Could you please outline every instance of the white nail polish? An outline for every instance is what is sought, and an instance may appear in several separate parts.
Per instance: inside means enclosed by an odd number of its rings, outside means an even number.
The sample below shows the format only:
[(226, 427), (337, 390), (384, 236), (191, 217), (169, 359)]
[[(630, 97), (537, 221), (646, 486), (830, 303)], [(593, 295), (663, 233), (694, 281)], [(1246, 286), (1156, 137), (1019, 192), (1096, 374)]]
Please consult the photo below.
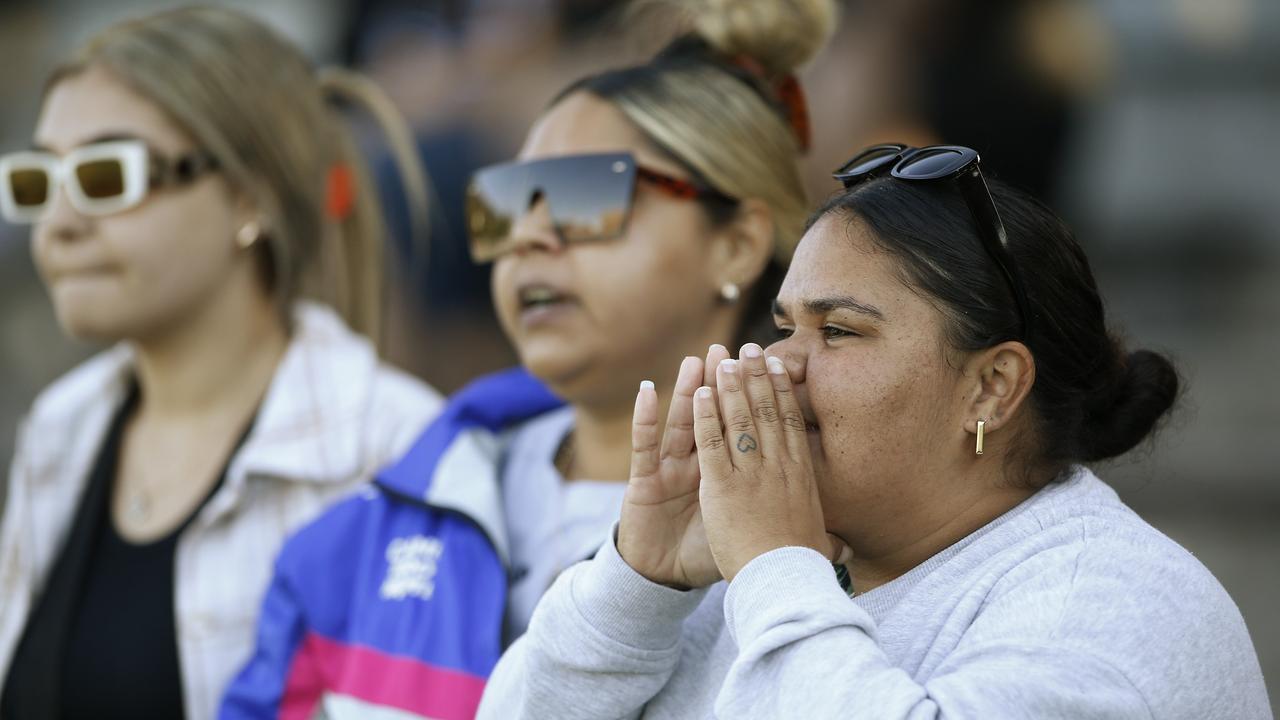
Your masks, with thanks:
[(704, 399), (709, 399), (711, 396), (711, 390), (708, 386), (704, 386), (699, 388), (696, 392), (696, 397)]
[(726, 358), (720, 362), (719, 367), (722, 371), (731, 373), (736, 371), (737, 361), (731, 358)]
[(783, 361), (779, 358), (775, 356), (768, 356), (766, 359), (766, 364), (769, 372), (776, 375), (785, 375), (786, 373), (785, 367)]
[(759, 358), (762, 354), (762, 350), (759, 345), (752, 343), (748, 343), (741, 348), (741, 356), (749, 358)]
[(643, 380), (640, 384), (641, 390), (654, 390), (655, 386), (651, 380)]

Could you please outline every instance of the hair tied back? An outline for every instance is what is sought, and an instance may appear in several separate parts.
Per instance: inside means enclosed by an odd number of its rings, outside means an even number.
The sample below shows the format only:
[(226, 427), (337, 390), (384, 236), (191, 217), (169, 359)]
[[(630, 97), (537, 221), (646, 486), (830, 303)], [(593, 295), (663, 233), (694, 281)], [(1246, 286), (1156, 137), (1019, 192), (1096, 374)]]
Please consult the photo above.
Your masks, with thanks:
[(337, 163), (330, 167), (326, 180), (325, 205), (326, 216), (336, 221), (344, 220), (349, 216), (353, 209), (355, 201), (355, 183), (352, 169), (344, 163)]
[(771, 79), (763, 64), (746, 53), (740, 53), (727, 58), (730, 64), (743, 70), (769, 89), (783, 113), (784, 118), (793, 131), (802, 152), (808, 152), (811, 142), (811, 125), (807, 105), (807, 100), (800, 82), (794, 73), (788, 73), (779, 80)]

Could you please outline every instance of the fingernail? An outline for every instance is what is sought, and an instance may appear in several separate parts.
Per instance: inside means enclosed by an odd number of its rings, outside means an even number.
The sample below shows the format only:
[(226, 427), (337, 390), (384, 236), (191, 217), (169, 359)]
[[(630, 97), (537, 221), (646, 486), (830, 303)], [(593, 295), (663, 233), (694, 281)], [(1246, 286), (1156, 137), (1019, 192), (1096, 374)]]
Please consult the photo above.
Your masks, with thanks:
[(643, 380), (640, 384), (640, 390), (654, 390), (655, 386), (651, 380)]
[(769, 372), (776, 375), (785, 375), (786, 373), (783, 361), (779, 358), (775, 356), (770, 356), (766, 358), (766, 364)]
[(731, 358), (726, 358), (720, 362), (719, 369), (727, 373), (731, 373), (736, 372), (737, 361)]
[(752, 343), (748, 343), (741, 348), (741, 356), (749, 358), (759, 358), (762, 354), (762, 349), (758, 344)]
[(726, 347), (722, 345), (717, 343), (718, 344), (712, 344), (709, 348), (709, 354), (714, 351), (718, 350), (723, 351), (727, 353), (728, 352)]
[(851, 548), (846, 545), (842, 548), (839, 556), (836, 562), (839, 564), (844, 565), (850, 562), (853, 558), (853, 554)]
[(709, 399), (711, 396), (711, 390), (708, 386), (703, 386), (698, 388), (696, 392), (696, 397), (703, 399)]

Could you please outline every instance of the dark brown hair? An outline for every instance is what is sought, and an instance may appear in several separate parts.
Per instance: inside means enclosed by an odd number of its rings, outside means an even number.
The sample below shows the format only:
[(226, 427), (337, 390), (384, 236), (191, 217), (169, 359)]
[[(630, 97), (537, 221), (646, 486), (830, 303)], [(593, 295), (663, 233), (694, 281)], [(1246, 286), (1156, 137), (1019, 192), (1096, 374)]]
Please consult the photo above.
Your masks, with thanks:
[(1147, 438), (1172, 407), (1179, 393), (1179, 376), (1165, 356), (1148, 350), (1129, 351), (1107, 327), (1104, 308), (1088, 259), (1070, 230), (1050, 209), (1027, 194), (1002, 183), (987, 179), (1032, 309), (1028, 337), (1018, 337), (1020, 319), (1012, 291), (980, 241), (970, 213), (959, 193), (947, 183), (914, 183), (881, 177), (834, 196), (812, 216), (809, 224), (834, 213), (865, 224), (876, 245), (897, 259), (905, 283), (931, 300), (945, 316), (947, 342), (955, 351), (978, 351), (1008, 340), (1021, 340), (1030, 350), (1036, 362), (1036, 379), (1030, 398), (1035, 417), (1033, 441), (1020, 443), (1019, 452), (1037, 465), (1047, 465), (1057, 472), (1072, 463), (1098, 461), (1122, 455)]

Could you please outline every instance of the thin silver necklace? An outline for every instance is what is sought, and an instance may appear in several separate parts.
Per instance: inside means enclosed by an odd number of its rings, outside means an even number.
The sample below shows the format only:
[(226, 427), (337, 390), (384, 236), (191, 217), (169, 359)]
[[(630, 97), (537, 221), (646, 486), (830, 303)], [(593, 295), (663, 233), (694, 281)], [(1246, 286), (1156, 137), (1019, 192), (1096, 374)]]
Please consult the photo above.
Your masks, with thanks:
[(130, 491), (126, 503), (125, 514), (131, 524), (142, 524), (147, 522), (151, 516), (152, 503), (150, 494), (146, 489), (138, 488)]

